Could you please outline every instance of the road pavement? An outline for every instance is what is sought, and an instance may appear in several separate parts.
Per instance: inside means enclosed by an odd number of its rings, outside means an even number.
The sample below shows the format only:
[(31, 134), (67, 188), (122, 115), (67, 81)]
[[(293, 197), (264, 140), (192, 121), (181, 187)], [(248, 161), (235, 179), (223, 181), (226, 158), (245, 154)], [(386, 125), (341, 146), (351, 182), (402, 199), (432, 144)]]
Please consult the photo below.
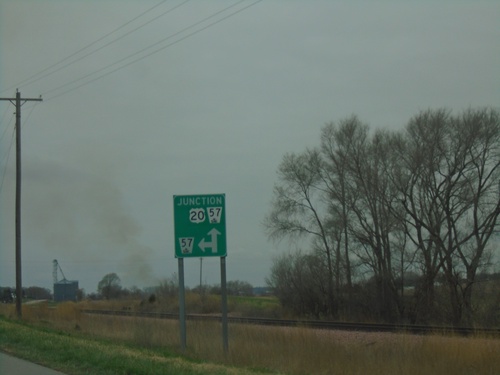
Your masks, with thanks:
[(0, 374), (3, 375), (65, 375), (62, 373), (30, 362), (9, 355), (0, 351)]

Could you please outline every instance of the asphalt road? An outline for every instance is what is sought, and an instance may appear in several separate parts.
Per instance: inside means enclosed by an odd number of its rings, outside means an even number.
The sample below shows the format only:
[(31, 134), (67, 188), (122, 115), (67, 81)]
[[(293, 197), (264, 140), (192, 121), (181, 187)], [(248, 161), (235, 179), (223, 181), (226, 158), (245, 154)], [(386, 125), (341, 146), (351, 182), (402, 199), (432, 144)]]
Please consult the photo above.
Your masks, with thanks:
[(0, 352), (0, 374), (3, 375), (65, 375), (62, 373), (30, 362), (8, 355), (2, 352)]

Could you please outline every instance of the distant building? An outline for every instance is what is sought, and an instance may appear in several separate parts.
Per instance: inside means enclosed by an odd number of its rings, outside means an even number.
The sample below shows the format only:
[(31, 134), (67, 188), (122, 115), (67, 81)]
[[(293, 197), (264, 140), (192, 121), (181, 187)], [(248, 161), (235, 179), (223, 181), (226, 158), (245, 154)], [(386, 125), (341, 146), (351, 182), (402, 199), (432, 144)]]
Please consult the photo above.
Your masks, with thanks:
[(271, 288), (267, 287), (254, 287), (253, 290), (253, 294), (256, 296), (267, 296), (272, 295), (273, 290)]
[(54, 284), (54, 302), (71, 301), (77, 301), (77, 293), (79, 288), (78, 281), (64, 279)]
[(2, 289), (1, 296), (1, 302), (4, 303), (13, 303), (14, 301), (15, 294), (12, 292), (11, 288), (1, 288), (0, 289)]

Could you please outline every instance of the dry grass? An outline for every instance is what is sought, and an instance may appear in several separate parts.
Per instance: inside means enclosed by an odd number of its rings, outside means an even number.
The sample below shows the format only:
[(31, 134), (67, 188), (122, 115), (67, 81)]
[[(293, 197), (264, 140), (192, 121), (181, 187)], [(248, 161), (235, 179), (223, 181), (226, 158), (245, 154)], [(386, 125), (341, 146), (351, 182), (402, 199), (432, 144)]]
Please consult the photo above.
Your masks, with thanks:
[[(378, 333), (361, 333), (277, 327), (268, 327), (245, 325), (229, 325), (229, 352), (226, 356), (222, 349), (221, 326), (216, 322), (187, 322), (187, 356), (198, 360), (243, 367), (263, 369), (284, 374), (353, 374), (388, 375), (395, 374), (420, 375), (473, 374), (500, 375), (500, 342), (499, 338), (476, 337), (470, 338), (433, 335), (420, 336), (404, 334)], [(81, 314), (77, 304), (65, 303), (51, 309), (46, 304), (27, 306), (22, 310), (24, 319), (64, 330), (77, 330), (85, 335), (113, 338), (151, 348), (180, 348), (178, 321), (125, 317), (116, 317)]]

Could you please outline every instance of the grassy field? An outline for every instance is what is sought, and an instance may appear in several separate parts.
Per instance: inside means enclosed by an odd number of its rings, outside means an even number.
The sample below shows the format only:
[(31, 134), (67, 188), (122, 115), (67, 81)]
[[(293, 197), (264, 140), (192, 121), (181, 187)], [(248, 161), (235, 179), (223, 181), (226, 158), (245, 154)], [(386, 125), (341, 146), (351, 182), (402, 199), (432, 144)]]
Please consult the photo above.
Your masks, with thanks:
[(312, 374), (371, 374), (443, 375), (472, 374), (498, 375), (500, 371), (500, 339), (481, 337), (466, 338), (435, 335), (419, 336), (400, 334), (354, 333), (296, 328), (229, 325), (229, 353), (223, 353), (220, 324), (212, 322), (187, 322), (187, 351), (180, 354), (178, 322), (174, 321), (124, 317), (116, 317), (81, 314), (79, 304), (68, 303), (60, 304), (52, 308), (45, 304), (23, 306), (23, 322), (14, 321), (13, 306), (1, 306), (0, 311), (6, 318), (0, 320), (0, 349), (40, 363), (47, 363), (69, 374)]
[(131, 345), (114, 340), (94, 339), (88, 337), (61, 332), (0, 319), (0, 347), (3, 351), (14, 355), (58, 370), (68, 374), (93, 374), (97, 375), (112, 374), (177, 375), (241, 374), (258, 375), (259, 372), (242, 369), (236, 369), (229, 366), (194, 361), (167, 350), (153, 349), (148, 349), (135, 345)]

